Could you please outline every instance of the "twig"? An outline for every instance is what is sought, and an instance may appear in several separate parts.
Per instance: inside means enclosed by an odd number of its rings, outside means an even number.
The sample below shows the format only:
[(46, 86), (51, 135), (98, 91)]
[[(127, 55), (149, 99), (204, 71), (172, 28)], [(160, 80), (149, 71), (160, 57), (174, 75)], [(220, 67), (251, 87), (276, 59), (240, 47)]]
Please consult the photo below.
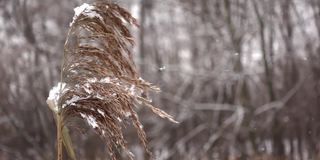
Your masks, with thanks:
[(275, 101), (265, 104), (260, 107), (259, 107), (254, 111), (254, 115), (258, 115), (263, 113), (272, 109), (280, 109), (292, 98), (302, 85), (306, 78), (301, 78), (291, 90), (289, 90), (285, 96), (279, 100)]

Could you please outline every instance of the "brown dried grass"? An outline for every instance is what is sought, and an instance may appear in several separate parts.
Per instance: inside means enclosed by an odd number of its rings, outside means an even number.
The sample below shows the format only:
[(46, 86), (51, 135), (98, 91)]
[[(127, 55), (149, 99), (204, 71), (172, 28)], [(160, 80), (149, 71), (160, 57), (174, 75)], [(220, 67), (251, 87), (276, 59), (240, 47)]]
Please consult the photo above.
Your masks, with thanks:
[(116, 4), (99, 2), (92, 5), (95, 8), (90, 10), (100, 16), (91, 17), (85, 11), (74, 19), (67, 36), (61, 75), (62, 82), (66, 83), (66, 87), (62, 93), (59, 104), (64, 124), (68, 121), (75, 117), (80, 117), (91, 123), (95, 130), (106, 142), (109, 153), (112, 159), (118, 159), (116, 149), (120, 148), (125, 151), (130, 159), (134, 157), (128, 149), (127, 144), (122, 131), (123, 121), (130, 120), (136, 130), (140, 140), (147, 153), (151, 156), (150, 152), (147, 145), (146, 135), (140, 122), (135, 107), (140, 104), (143, 104), (156, 114), (173, 122), (177, 122), (170, 115), (152, 105), (150, 100), (140, 95), (144, 92), (151, 91), (159, 92), (159, 88), (141, 79), (134, 65), (130, 48), (134, 43), (133, 38), (127, 26), (138, 26), (136, 19), (132, 17), (130, 13)]

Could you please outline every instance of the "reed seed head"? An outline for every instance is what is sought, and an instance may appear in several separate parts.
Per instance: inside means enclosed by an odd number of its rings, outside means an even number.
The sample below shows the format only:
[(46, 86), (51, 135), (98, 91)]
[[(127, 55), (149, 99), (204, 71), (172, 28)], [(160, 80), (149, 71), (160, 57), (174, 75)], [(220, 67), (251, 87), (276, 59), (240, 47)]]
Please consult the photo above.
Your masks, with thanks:
[(54, 109), (62, 114), (64, 122), (68, 121), (75, 117), (79, 117), (85, 120), (106, 142), (110, 155), (114, 159), (118, 159), (115, 153), (115, 149), (122, 148), (131, 160), (135, 156), (127, 149), (127, 144), (122, 131), (122, 125), (124, 120), (130, 120), (138, 133), (139, 138), (147, 153), (152, 155), (147, 146), (146, 135), (140, 122), (135, 108), (137, 105), (142, 104), (161, 117), (166, 118), (173, 122), (177, 122), (170, 115), (152, 105), (150, 100), (141, 96), (142, 92), (152, 91), (159, 92), (159, 88), (144, 80), (138, 74), (132, 59), (131, 48), (134, 43), (133, 37), (128, 28), (130, 26), (138, 26), (136, 19), (132, 17), (130, 13), (116, 4), (112, 3), (98, 2), (91, 5), (85, 3), (81, 6), (75, 9), (75, 15), (71, 23), (65, 44), (64, 57), (62, 67), (61, 82), (56, 88), (59, 92), (52, 92), (49, 97), (55, 97), (58, 109)]

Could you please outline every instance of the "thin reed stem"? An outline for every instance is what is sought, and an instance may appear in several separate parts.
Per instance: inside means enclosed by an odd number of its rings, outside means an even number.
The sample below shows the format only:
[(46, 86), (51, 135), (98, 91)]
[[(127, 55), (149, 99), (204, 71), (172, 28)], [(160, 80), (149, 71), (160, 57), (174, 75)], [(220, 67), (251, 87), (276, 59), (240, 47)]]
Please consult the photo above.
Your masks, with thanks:
[(57, 160), (62, 160), (62, 120), (61, 115), (62, 114), (58, 113), (56, 118), (57, 128)]

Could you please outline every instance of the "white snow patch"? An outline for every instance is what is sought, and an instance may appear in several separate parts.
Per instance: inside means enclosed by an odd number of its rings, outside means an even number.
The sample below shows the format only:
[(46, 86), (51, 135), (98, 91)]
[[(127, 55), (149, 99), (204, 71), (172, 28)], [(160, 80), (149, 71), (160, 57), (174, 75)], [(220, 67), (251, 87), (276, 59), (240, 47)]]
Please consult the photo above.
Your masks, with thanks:
[(110, 83), (111, 81), (110, 77), (106, 77), (102, 79), (99, 81), (102, 83)]
[(148, 102), (152, 103), (154, 101), (151, 99), (147, 99)]
[(79, 16), (84, 10), (90, 7), (91, 9), (91, 5), (87, 4), (88, 3), (83, 3), (82, 5), (75, 8), (74, 7), (75, 16)]
[(97, 98), (101, 100), (105, 99), (104, 98), (103, 96), (98, 93), (96, 94), (96, 98)]
[(65, 91), (66, 91), (66, 83), (59, 82), (56, 86), (52, 87), (52, 88), (49, 92), (49, 97), (48, 95), (47, 101), (53, 101), (55, 105), (56, 108), (51, 108), (55, 111), (58, 111), (58, 101), (60, 97), (61, 94)]
[(71, 73), (78, 73), (78, 71), (76, 70), (70, 70)]
[(62, 90), (63, 92), (64, 87), (65, 89), (66, 83), (62, 83), (60, 82), (50, 90), (49, 95), (47, 99), (50, 100), (54, 100), (59, 98), (59, 95)]
[(130, 86), (129, 91), (131, 95), (135, 95), (135, 85), (131, 85), (131, 88)]
[(95, 11), (94, 12), (95, 7), (86, 3), (83, 3), (82, 5), (75, 8), (74, 9), (75, 14), (74, 15), (73, 20), (70, 24), (69, 26), (71, 27), (76, 19), (78, 19), (76, 18), (82, 14), (91, 18), (95, 18), (96, 17), (100, 19), (102, 22), (103, 20), (103, 19), (100, 15), (100, 14)]
[(82, 100), (89, 98), (88, 97), (82, 98), (76, 95), (73, 95), (73, 97), (65, 102), (62, 106), (62, 108), (64, 108), (69, 105), (75, 105), (75, 102), (79, 102), (77, 101)]
[(75, 15), (74, 13), (73, 20), (69, 25), (71, 27), (72, 26), (74, 22), (77, 18), (84, 10), (90, 6), (89, 4), (85, 3), (82, 4), (82, 5), (75, 8), (74, 9)]
[(117, 120), (120, 122), (122, 122), (122, 119), (119, 117), (117, 117)]
[(94, 91), (91, 89), (90, 88), (90, 84), (89, 83), (85, 83), (83, 88), (85, 91), (86, 92), (89, 94), (90, 94)]
[(95, 77), (91, 78), (88, 78), (87, 81), (91, 83), (93, 83), (97, 82), (97, 78)]
[(69, 105), (72, 104), (73, 104), (82, 98), (78, 97), (80, 96), (74, 95), (73, 96), (69, 101), (68, 99), (65, 103), (65, 104), (62, 105), (62, 108), (64, 108)]
[(99, 113), (103, 116), (105, 116), (105, 112), (99, 109), (97, 110), (98, 112)]
[(129, 118), (127, 117), (131, 116), (131, 112), (126, 112), (124, 113), (125, 117)]
[(83, 13), (83, 15), (87, 16), (91, 18), (96, 18), (94, 17), (101, 19), (99, 20), (103, 21), (103, 19), (100, 15), (100, 14), (95, 11), (91, 10), (87, 10), (89, 11), (85, 10)]
[(160, 71), (164, 71), (166, 68), (166, 66), (163, 66), (159, 68)]
[(124, 18), (120, 17), (120, 18), (122, 22), (122, 23), (126, 24), (127, 22)]
[(80, 112), (81, 117), (85, 119), (86, 119), (87, 123), (94, 128), (98, 128), (99, 127), (96, 120), (92, 115), (88, 115), (81, 113)]

